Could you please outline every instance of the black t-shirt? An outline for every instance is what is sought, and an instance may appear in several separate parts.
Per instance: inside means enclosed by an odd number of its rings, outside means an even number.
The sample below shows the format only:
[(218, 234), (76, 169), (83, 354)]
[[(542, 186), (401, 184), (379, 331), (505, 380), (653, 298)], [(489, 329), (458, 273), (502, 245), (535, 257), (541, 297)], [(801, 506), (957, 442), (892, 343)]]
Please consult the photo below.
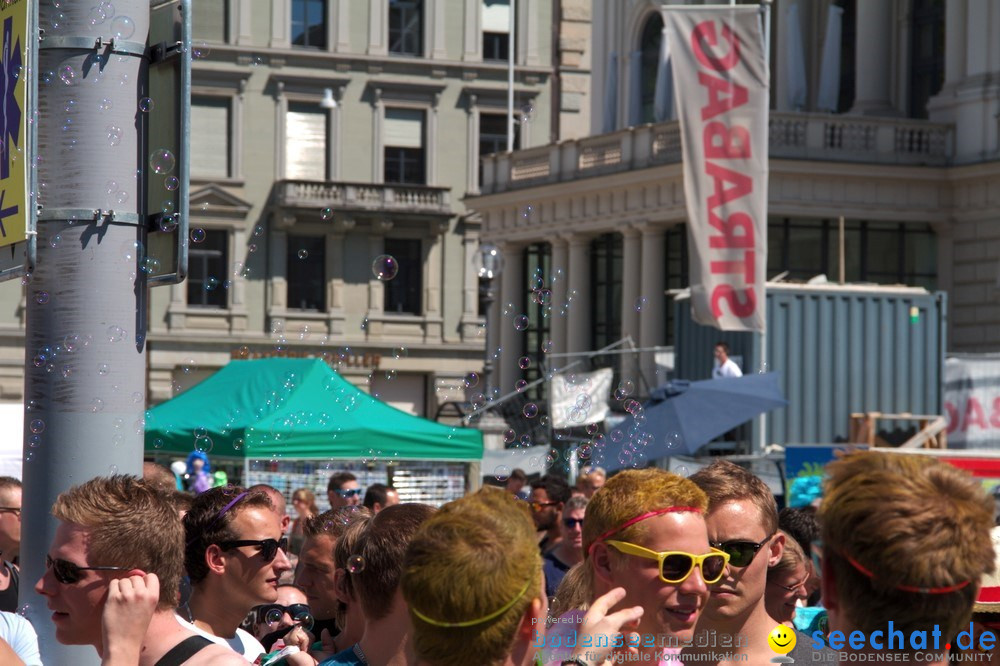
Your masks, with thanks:
[(0, 590), (0, 611), (16, 612), (18, 607), (19, 573), (9, 562), (3, 561), (2, 566), (6, 568), (10, 576), (10, 581), (8, 586), (5, 590)]

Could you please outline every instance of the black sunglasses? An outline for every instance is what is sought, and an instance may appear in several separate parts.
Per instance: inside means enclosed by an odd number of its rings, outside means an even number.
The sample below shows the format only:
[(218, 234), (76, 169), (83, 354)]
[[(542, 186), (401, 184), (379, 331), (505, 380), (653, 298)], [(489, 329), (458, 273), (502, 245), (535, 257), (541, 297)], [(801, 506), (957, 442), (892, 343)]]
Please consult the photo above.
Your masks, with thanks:
[(52, 569), (57, 581), (64, 584), (73, 584), (78, 582), (82, 577), (80, 572), (86, 570), (113, 571), (128, 571), (133, 567), (109, 566), (80, 566), (68, 561), (61, 559), (54, 559), (46, 554), (46, 569)]
[(752, 562), (758, 552), (775, 534), (773, 533), (760, 542), (737, 540), (722, 542), (710, 542), (711, 546), (724, 552), (730, 556), (729, 565), (736, 567), (746, 567)]
[(311, 616), (311, 610), (307, 604), (293, 604), (286, 606), (279, 604), (267, 604), (256, 607), (257, 623), (271, 624), (279, 622), (286, 612), (294, 620), (299, 620), (306, 616)]
[(279, 541), (272, 538), (257, 540), (242, 540), (224, 541), (217, 544), (222, 550), (229, 550), (233, 548), (244, 546), (256, 546), (260, 548), (259, 554), (265, 562), (270, 562), (274, 560), (277, 554), (279, 548), (286, 553), (288, 549), (288, 537), (282, 537)]
[(339, 489), (334, 491), (338, 496), (345, 499), (357, 496), (360, 496), (364, 493), (362, 489), (353, 489), (341, 490)]
[(564, 526), (568, 529), (573, 529), (578, 526), (582, 527), (584, 519), (565, 518), (563, 521)]

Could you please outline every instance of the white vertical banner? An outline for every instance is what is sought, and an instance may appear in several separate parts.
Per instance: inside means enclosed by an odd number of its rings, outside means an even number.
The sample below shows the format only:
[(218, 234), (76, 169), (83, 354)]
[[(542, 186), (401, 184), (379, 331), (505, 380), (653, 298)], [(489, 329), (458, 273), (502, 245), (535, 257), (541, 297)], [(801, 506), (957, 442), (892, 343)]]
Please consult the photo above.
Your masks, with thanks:
[(724, 330), (763, 331), (765, 327), (765, 282), (766, 278), (769, 78), (758, 6), (663, 7), (673, 72), (675, 97), (682, 140), (685, 197), (687, 206), (692, 314), (695, 321)]

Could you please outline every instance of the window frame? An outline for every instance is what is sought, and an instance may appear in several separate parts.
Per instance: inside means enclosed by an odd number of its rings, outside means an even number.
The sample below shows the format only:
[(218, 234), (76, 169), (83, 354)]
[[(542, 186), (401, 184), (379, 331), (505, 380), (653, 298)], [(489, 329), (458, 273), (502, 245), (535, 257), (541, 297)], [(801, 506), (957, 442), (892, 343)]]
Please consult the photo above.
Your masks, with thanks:
[[(387, 38), (386, 47), (388, 55), (392, 57), (401, 57), (422, 58), (426, 56), (426, 39), (425, 32), (427, 17), (427, 6), (425, 0), (389, 0), (386, 21)], [(399, 39), (403, 41), (403, 47), (407, 37), (413, 38), (416, 34), (416, 50), (393, 50), (393, 13), (415, 8), (418, 19), (416, 26), (408, 33), (405, 27), (400, 29), (401, 35)]]
[[(425, 278), (424, 265), (426, 248), (425, 239), (420, 237), (391, 236), (383, 239), (383, 252), (396, 258), (400, 271), (394, 279), (383, 284), (383, 297), (382, 312), (387, 315), (397, 316), (418, 317), (425, 316), (426, 306), (424, 299)], [(390, 302), (401, 289), (409, 293), (404, 302), (410, 298), (415, 299), (415, 304), (409, 304), (413, 309), (390, 308)], [(416, 248), (416, 252), (404, 257), (395, 244), (410, 243), (410, 248)], [(405, 266), (408, 274), (402, 274)]]
[[(429, 141), (429, 110), (423, 107), (417, 106), (397, 105), (393, 104), (384, 108), (384, 120), (387, 121), (389, 113), (393, 110), (400, 110), (417, 111), (421, 113), (421, 148), (416, 148), (387, 145), (385, 122), (382, 127), (381, 145), (382, 155), (382, 171), (381, 176), (383, 184), (405, 186), (425, 186), (430, 185), (430, 169), (428, 145)], [(412, 181), (407, 179), (389, 180), (390, 150), (400, 151), (398, 156), (402, 158), (404, 167), (409, 153), (419, 151), (419, 159), (414, 159), (410, 156), (412, 161), (420, 164), (421, 179)], [(405, 175), (405, 168), (401, 171)]]
[[(329, 282), (329, 277), (326, 270), (326, 235), (301, 233), (297, 234), (288, 233), (286, 237), (285, 298), (286, 310), (294, 312), (311, 312), (326, 313), (329, 308), (327, 289)], [(306, 285), (305, 290), (317, 288), (318, 300), (317, 307), (299, 307), (293, 304), (293, 266), (300, 266), (297, 262), (304, 261), (297, 256), (300, 249), (306, 249), (310, 255), (306, 258), (319, 265), (319, 273), (320, 277), (318, 283)], [(296, 245), (296, 240), (306, 240), (314, 247), (306, 248)]]
[[(206, 237), (203, 243), (191, 243), (188, 252), (188, 272), (185, 293), (186, 307), (200, 311), (213, 312), (229, 310), (231, 306), (230, 289), (225, 285), (229, 280), (229, 255), (231, 250), (232, 236), (231, 230), (226, 228), (205, 228)], [(208, 264), (212, 259), (206, 256), (211, 253), (218, 253), (222, 255), (215, 259), (221, 262), (221, 269), (218, 286), (212, 290), (204, 289), (204, 283), (211, 277), (216, 277), (210, 273)], [(197, 291), (203, 295), (217, 291), (222, 294), (222, 304), (218, 305), (203, 302), (199, 303), (192, 302), (191, 298), (192, 290), (195, 284), (201, 284), (201, 289)], [(204, 243), (211, 237), (217, 237), (221, 236), (221, 250), (208, 248)], [(199, 278), (196, 274), (196, 268), (200, 263), (205, 269), (205, 274)], [(205, 258), (199, 262), (200, 257)]]
[[(330, 46), (329, 42), (330, 36), (330, 9), (328, 0), (287, 0), (289, 8), (289, 48), (312, 49), (322, 51), (328, 51)], [(303, 35), (309, 34), (308, 13), (309, 7), (315, 5), (321, 7), (322, 19), (320, 24), (322, 39), (323, 44), (313, 44), (307, 43), (299, 44), (295, 43), (295, 9), (297, 4), (304, 4), (306, 8), (306, 18), (304, 22), (306, 26), (303, 30)]]
[(289, 164), (287, 151), (288, 145), (288, 114), (292, 112), (308, 113), (304, 111), (296, 111), (296, 108), (314, 107), (319, 110), (312, 112), (324, 118), (324, 175), (320, 182), (327, 182), (333, 179), (334, 165), (331, 157), (333, 153), (332, 148), (333, 131), (335, 122), (329, 110), (319, 108), (318, 102), (293, 95), (287, 95), (282, 110), (282, 132), (280, 149), (282, 153), (280, 176), (279, 180), (309, 180), (311, 179), (293, 178), (288, 175)]

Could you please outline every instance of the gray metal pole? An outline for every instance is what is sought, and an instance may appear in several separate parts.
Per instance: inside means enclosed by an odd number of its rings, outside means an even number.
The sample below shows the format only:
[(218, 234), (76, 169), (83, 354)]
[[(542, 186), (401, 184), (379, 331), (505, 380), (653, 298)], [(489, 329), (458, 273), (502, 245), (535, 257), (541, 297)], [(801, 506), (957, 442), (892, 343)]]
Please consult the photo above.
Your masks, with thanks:
[(37, 160), (40, 205), (37, 268), (27, 285), (23, 537), (20, 601), (38, 632), (45, 664), (99, 664), (94, 648), (63, 646), (56, 642), (44, 599), (32, 590), (44, 570), (44, 559), (55, 532), (56, 522), (48, 513), (59, 492), (94, 477), (118, 473), (141, 474), (145, 399), (145, 324), (146, 280), (141, 268), (145, 235), (138, 225), (143, 174), (149, 159), (138, 137), (143, 118), (139, 106), (147, 76), (142, 51), (148, 32), (149, 0), (116, 0), (112, 3), (40, 2), (40, 28), (45, 31), (39, 54), (39, 95)]

